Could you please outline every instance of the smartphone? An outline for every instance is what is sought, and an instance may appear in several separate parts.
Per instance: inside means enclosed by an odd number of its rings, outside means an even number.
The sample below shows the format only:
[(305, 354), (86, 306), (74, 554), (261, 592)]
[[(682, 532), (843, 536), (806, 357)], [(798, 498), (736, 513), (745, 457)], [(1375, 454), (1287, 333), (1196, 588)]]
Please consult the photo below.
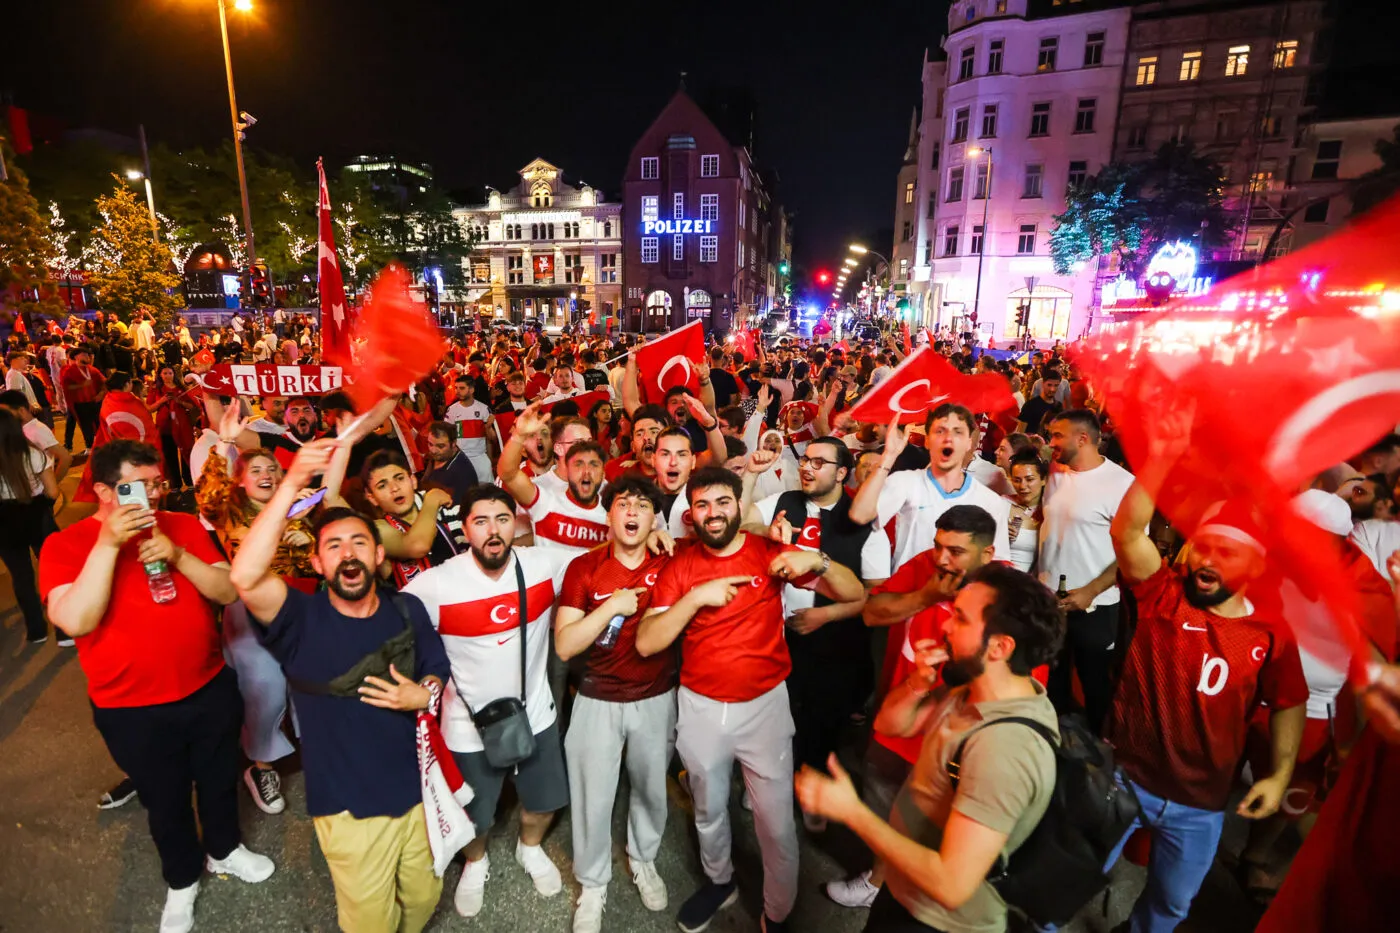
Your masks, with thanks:
[(294, 519), (308, 512), (321, 503), (329, 490), (323, 487), (309, 496), (294, 503), (287, 512), (287, 519)]
[(118, 505), (137, 505), (144, 509), (150, 509), (149, 499), (144, 482), (139, 480), (129, 482), (119, 483), (116, 488)]

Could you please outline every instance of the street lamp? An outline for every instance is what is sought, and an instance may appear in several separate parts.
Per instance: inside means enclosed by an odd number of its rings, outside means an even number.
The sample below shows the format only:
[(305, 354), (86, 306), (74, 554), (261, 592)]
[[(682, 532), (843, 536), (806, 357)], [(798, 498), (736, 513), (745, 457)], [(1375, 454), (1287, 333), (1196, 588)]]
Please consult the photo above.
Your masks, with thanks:
[[(245, 230), (246, 274), (250, 275), (256, 260), (255, 246), (242, 145), (244, 131), (257, 121), (251, 117), (240, 112), (237, 105), (226, 14), (227, 0), (218, 0), (218, 6), (232, 126), (235, 158), (241, 197), (243, 218)], [(241, 13), (250, 13), (253, 7), (251, 0), (233, 0), (234, 8)]]
[(974, 158), (985, 153), (987, 160), (987, 177), (985, 190), (982, 192), (984, 201), (984, 213), (981, 239), (978, 252), (978, 262), (972, 318), (974, 329), (978, 319), (983, 262), (989, 239), (989, 210), (992, 186), (992, 148), (988, 147), (972, 147), (967, 150), (967, 156)]
[(159, 231), (156, 212), (154, 205), (152, 185), (149, 176), (141, 171), (135, 169), (126, 171), (126, 177), (133, 181), (144, 181), (145, 190), (151, 222), (153, 227), (153, 233), (158, 241)]

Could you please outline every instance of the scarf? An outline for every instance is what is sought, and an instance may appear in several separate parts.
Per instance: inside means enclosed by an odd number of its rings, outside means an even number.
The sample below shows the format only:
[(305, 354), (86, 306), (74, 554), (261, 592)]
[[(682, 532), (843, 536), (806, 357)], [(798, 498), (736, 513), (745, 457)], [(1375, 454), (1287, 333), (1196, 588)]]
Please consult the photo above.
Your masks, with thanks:
[(441, 690), (430, 690), (431, 697), (428, 709), (417, 713), (416, 743), (426, 827), (436, 876), (442, 877), (455, 854), (474, 839), (475, 830), (464, 808), (475, 797), (472, 788), (466, 784), (454, 759), (445, 744), (439, 727), (438, 718), (441, 702)]

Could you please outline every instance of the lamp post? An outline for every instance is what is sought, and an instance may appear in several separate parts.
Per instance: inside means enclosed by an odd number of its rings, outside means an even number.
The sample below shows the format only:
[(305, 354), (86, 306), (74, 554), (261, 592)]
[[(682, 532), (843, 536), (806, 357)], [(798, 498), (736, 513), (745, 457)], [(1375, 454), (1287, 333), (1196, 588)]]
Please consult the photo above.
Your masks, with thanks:
[[(256, 261), (254, 237), (244, 161), (241, 145), (244, 131), (255, 121), (242, 119), (237, 106), (226, 15), (226, 0), (218, 0), (218, 6), (232, 126), (235, 158), (241, 197), (243, 218), (245, 230), (245, 248), (246, 254), (245, 275), (251, 276), (251, 270)], [(249, 12), (252, 7), (251, 0), (234, 0), (234, 7), (241, 12)]]
[[(860, 255), (872, 255), (881, 260), (886, 264), (887, 272), (893, 285), (893, 267), (889, 259), (882, 254), (856, 243), (853, 243), (848, 246), (850, 252)], [(876, 290), (872, 289), (872, 294), (874, 298), (872, 302), (872, 314), (879, 300), (879, 295)], [(876, 276), (876, 286), (878, 289), (878, 276)]]
[(991, 147), (980, 148), (974, 147), (968, 150), (968, 154), (974, 156), (985, 152), (987, 159), (987, 174), (986, 187), (983, 193), (984, 211), (981, 240), (979, 244), (977, 270), (972, 318), (974, 325), (978, 319), (980, 304), (980, 290), (982, 278), (983, 262), (989, 239), (989, 210), (992, 187), (992, 151)]
[(131, 181), (144, 181), (145, 192), (151, 221), (155, 238), (159, 241), (159, 231), (156, 211), (154, 206), (152, 185), (148, 174), (139, 170), (128, 170), (125, 175)]

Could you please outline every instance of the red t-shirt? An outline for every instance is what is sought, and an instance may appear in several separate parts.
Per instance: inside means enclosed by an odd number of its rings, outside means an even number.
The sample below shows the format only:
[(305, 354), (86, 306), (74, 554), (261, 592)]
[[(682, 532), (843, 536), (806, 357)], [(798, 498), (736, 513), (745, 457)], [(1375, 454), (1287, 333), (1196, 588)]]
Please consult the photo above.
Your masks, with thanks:
[[(162, 704), (184, 699), (209, 682), (225, 666), (213, 608), (191, 582), (179, 572), (172, 572), (177, 594), (175, 600), (160, 605), (151, 598), (144, 569), (136, 555), (142, 535), (124, 545), (116, 561), (107, 612), (93, 632), (75, 639), (78, 657), (88, 681), (89, 697), (98, 708), (117, 708)], [(47, 538), (39, 561), (39, 594), (46, 601), (54, 588), (75, 582), (97, 540), (101, 522), (94, 516), (78, 522)], [(173, 543), (209, 565), (225, 561), (194, 515), (159, 511), (156, 522)]]
[(105, 384), (101, 371), (90, 365), (85, 366), (74, 362), (66, 365), (60, 370), (59, 380), (68, 404), (95, 402)]
[(638, 623), (650, 607), (653, 589), (669, 558), (649, 554), (637, 568), (629, 569), (613, 556), (610, 543), (583, 553), (571, 562), (563, 580), (559, 605), (591, 613), (619, 589), (644, 588), (638, 596), (638, 611), (625, 619), (615, 644), (607, 649), (592, 647), (583, 655), (584, 669), (579, 691), (582, 696), (610, 702), (631, 702), (660, 695), (676, 686), (678, 662), (675, 646), (650, 657), (642, 657), (635, 648)]
[(1250, 718), (1261, 702), (1276, 711), (1304, 704), (1309, 695), (1296, 643), (1288, 627), (1254, 615), (1231, 620), (1192, 606), (1185, 600), (1182, 575), (1164, 564), (1152, 577), (1129, 588), (1137, 603), (1137, 623), (1104, 732), (1126, 774), (1152, 794), (1187, 806), (1216, 811), (1224, 809), (1244, 749)]
[(746, 533), (741, 550), (725, 557), (715, 556), (698, 543), (679, 547), (659, 576), (651, 600), (653, 608), (669, 608), (686, 593), (705, 581), (731, 576), (750, 576), (751, 585), (739, 587), (737, 596), (725, 607), (706, 607), (697, 612), (682, 634), (681, 684), (696, 693), (719, 702), (745, 702), (761, 696), (786, 679), (792, 667), (785, 639), (782, 593), (785, 581), (769, 575), (768, 568), (778, 553), (800, 549)]
[(642, 467), (639, 462), (634, 459), (630, 450), (617, 457), (609, 460), (604, 465), (605, 478), (609, 483), (616, 483), (624, 474), (633, 473), (638, 476), (654, 480), (655, 474), (646, 472)]

